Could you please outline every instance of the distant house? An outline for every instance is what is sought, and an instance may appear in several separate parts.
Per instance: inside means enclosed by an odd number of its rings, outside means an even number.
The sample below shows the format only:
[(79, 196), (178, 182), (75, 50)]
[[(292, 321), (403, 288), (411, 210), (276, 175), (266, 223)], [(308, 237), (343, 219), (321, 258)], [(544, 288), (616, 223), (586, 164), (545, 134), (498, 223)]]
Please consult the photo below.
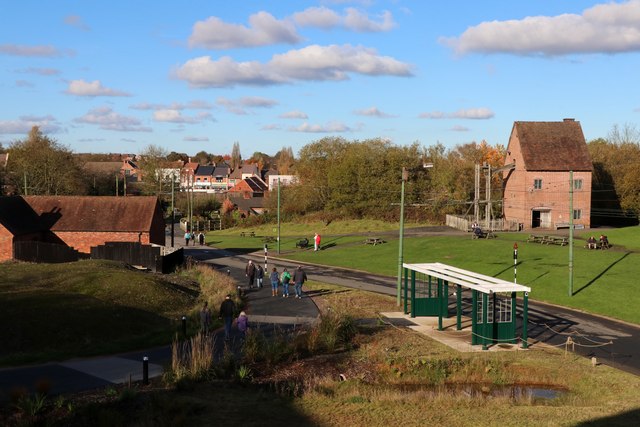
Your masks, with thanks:
[(200, 165), (195, 172), (193, 186), (194, 191), (203, 191), (210, 190), (212, 184), (213, 178), (213, 174), (215, 167), (210, 165), (204, 166)]
[(144, 244), (153, 244), (164, 245), (165, 241), (163, 213), (158, 199), (151, 196), (135, 197), (37, 196), (0, 197), (0, 261), (13, 258), (13, 243), (22, 240), (33, 240), (62, 244), (74, 248), (82, 253), (90, 253), (90, 248), (109, 242), (138, 242)]
[(160, 179), (164, 182), (169, 182), (180, 183), (181, 171), (185, 163), (181, 160), (176, 161), (171, 161), (163, 162), (156, 170), (156, 179)]
[(142, 181), (143, 177), (141, 171), (137, 165), (131, 160), (128, 159), (123, 161), (120, 170), (121, 175), (124, 176), (127, 181)]
[[(504, 172), (504, 189), (503, 212), (505, 220), (518, 222), (522, 229), (530, 229), (541, 228), (546, 229), (568, 227), (571, 215), (576, 228), (590, 227), (592, 170), (592, 163), (580, 123), (572, 119), (566, 119), (560, 122), (515, 122), (510, 137), (504, 165), (511, 167)], [(570, 171), (573, 171), (573, 211), (570, 213)]]
[(180, 177), (180, 187), (182, 191), (186, 191), (193, 188), (195, 180), (195, 174), (197, 170), (200, 165), (196, 162), (192, 162), (190, 158), (189, 158), (188, 162), (184, 164), (181, 170)]
[(242, 195), (243, 199), (248, 199), (257, 197), (262, 198), (268, 190), (268, 186), (259, 177), (253, 176), (244, 179), (236, 184), (234, 187), (229, 190), (230, 194), (238, 195)]
[(264, 181), (268, 184), (269, 190), (277, 190), (279, 184), (281, 187), (294, 184), (298, 182), (297, 176), (293, 175), (282, 175), (278, 173), (279, 172), (274, 170), (270, 170), (265, 173), (265, 179)]

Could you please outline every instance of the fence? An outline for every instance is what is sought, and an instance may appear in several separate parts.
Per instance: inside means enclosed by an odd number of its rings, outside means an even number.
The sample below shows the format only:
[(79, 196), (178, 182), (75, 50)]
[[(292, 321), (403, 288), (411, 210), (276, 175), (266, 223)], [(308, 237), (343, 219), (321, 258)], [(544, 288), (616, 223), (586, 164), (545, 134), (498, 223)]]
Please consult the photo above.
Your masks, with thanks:
[[(480, 220), (479, 224), (483, 230), (496, 231), (520, 231), (520, 225), (516, 221), (512, 221), (501, 219), (494, 219), (487, 224), (487, 220)], [(463, 217), (451, 215), (446, 215), (446, 225), (463, 231), (471, 231), (471, 225), (474, 221), (473, 216), (465, 216)]]
[(183, 264), (184, 257), (182, 248), (177, 249), (169, 254), (164, 247), (155, 245), (144, 245), (137, 242), (106, 242), (105, 244), (91, 248), (91, 258), (96, 259), (105, 259), (123, 262), (129, 264), (143, 267), (155, 272), (168, 273), (175, 271), (176, 267)]
[(65, 245), (35, 241), (18, 241), (13, 243), (14, 259), (22, 261), (40, 263), (61, 263), (78, 261), (81, 257), (78, 251)]
[(193, 228), (191, 229), (188, 219), (183, 217), (180, 221), (180, 229), (186, 232), (188, 229), (197, 232), (203, 231), (205, 232), (217, 230), (222, 230), (222, 222), (221, 218), (218, 218), (210, 220), (197, 220), (193, 222)]

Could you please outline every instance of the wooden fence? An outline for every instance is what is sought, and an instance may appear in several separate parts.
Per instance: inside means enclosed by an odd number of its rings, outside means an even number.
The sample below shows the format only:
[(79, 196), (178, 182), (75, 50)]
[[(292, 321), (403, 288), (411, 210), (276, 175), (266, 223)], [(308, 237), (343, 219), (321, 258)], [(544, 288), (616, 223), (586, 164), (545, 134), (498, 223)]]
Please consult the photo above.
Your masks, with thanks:
[[(480, 227), (484, 230), (491, 231), (520, 231), (520, 225), (514, 221), (506, 221), (503, 219), (493, 219), (488, 224), (486, 220), (480, 220), (479, 223)], [(471, 225), (474, 221), (473, 216), (464, 216), (446, 215), (446, 225), (463, 231), (471, 231)]]
[(91, 248), (91, 258), (96, 259), (105, 259), (123, 262), (128, 264), (145, 268), (155, 272), (168, 273), (175, 271), (176, 267), (183, 264), (184, 257), (182, 247), (170, 253), (166, 252), (165, 247), (154, 245), (144, 245), (137, 242), (106, 242), (105, 244)]
[(18, 241), (13, 243), (13, 247), (14, 259), (22, 261), (40, 263), (61, 263), (78, 261), (82, 257), (77, 250), (65, 245), (36, 241)]

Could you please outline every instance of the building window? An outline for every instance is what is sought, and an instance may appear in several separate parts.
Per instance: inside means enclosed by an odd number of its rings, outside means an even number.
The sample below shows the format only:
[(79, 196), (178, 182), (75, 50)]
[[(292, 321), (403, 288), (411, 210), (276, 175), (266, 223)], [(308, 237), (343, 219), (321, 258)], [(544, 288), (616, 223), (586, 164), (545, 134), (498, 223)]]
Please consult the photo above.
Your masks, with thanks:
[(583, 180), (581, 179), (577, 179), (575, 180), (574, 181), (574, 190), (582, 190), (583, 186)]
[(497, 302), (498, 306), (497, 305), (498, 313), (497, 311), (498, 319), (498, 323), (510, 323), (512, 320), (512, 302), (510, 298), (506, 297), (497, 297), (499, 298)]
[(538, 190), (542, 189), (542, 179), (534, 179), (534, 189)]
[(582, 210), (580, 209), (577, 209), (573, 210), (573, 218), (574, 220), (581, 219), (582, 215)]

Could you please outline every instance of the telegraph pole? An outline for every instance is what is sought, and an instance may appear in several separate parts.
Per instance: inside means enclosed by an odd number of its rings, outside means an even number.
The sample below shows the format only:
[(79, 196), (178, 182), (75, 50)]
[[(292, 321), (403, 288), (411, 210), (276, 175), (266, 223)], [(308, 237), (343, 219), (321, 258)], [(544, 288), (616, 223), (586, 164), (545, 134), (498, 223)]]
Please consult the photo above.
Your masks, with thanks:
[(574, 187), (573, 176), (573, 171), (569, 171), (569, 187), (570, 185), (569, 194), (569, 289), (568, 294), (571, 298), (573, 294), (573, 239), (574, 225), (573, 221), (574, 217), (573, 206), (573, 191)]

